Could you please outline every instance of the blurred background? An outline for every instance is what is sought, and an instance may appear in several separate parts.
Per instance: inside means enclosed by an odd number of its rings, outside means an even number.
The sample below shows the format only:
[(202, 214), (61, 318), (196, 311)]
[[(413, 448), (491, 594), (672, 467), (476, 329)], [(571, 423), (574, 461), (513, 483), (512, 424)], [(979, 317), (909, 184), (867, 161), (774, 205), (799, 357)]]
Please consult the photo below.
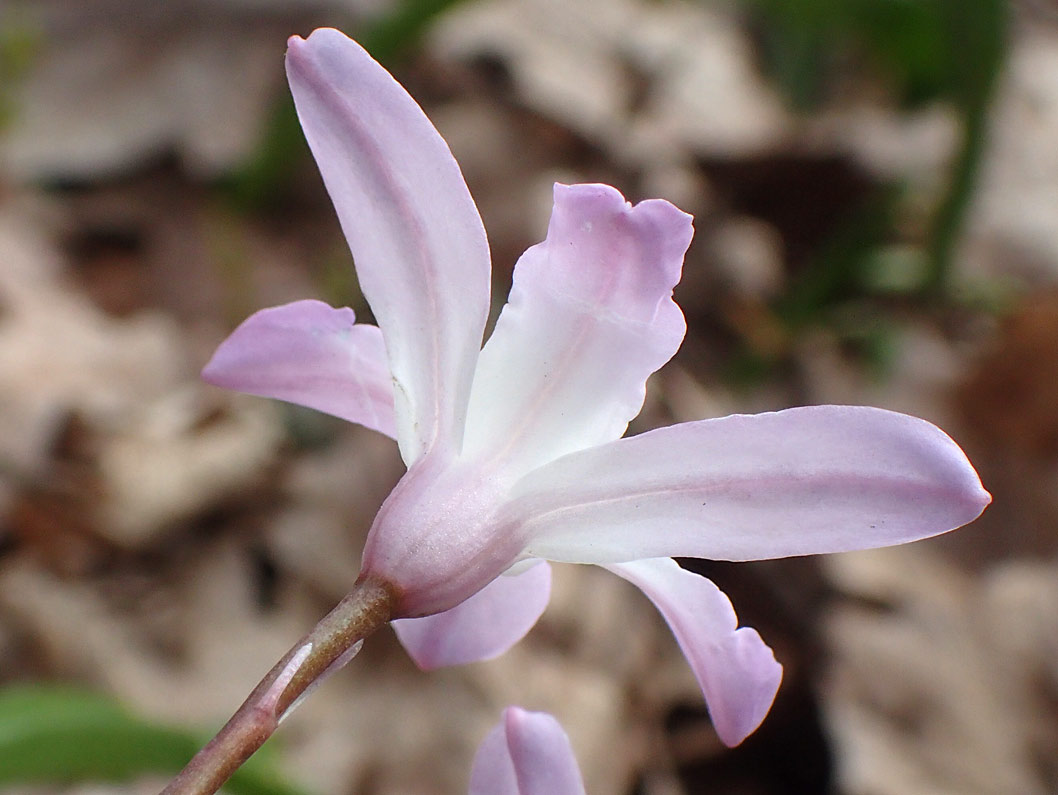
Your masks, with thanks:
[(78, 0), (0, 0), (0, 787), (11, 793), (152, 793), (223, 722), (276, 659), (343, 595), (356, 576), (364, 532), (403, 467), (390, 440), (309, 411), (205, 387), (196, 374), (223, 336), (254, 309), (312, 296), (367, 313), (335, 218), (298, 128), (282, 71), (286, 36), (331, 24), (358, 38), (406, 84), (450, 143), (483, 214), (493, 250), (496, 311), (519, 253), (544, 236), (553, 181), (607, 181), (634, 200), (662, 196), (695, 215), (697, 231), (676, 296), (690, 323), (684, 348), (653, 381), (632, 433), (670, 422), (815, 403), (864, 403), (905, 411), (936, 421), (964, 446), (996, 501), (975, 525), (924, 543), (867, 553), (736, 565), (685, 561), (729, 592), (742, 622), (758, 628), (786, 669), (772, 715), (739, 749), (725, 749), (715, 737), (693, 678), (664, 623), (636, 590), (600, 569), (556, 565), (555, 598), (537, 629), (498, 661), (421, 674), (386, 630), (298, 710), (230, 792), (380, 795), (464, 793), (475, 746), (509, 703), (554, 712), (569, 732), (591, 793), (637, 794), (1041, 795), (1058, 791), (1058, 5), (1052, 0), (417, 0)]

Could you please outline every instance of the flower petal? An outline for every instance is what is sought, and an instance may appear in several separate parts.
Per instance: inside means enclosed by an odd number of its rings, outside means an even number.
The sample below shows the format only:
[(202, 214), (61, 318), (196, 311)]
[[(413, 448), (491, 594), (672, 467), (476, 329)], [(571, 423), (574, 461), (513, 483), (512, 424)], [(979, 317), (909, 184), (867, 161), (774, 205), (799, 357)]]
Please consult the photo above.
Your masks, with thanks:
[(970, 522), (980, 514), (991, 499), (961, 449), (932, 424), (906, 415), (867, 407), (818, 406), (756, 415), (739, 415), (667, 427), (566, 456), (526, 476), (513, 487), (511, 500), (496, 520), (526, 543), (525, 556), (572, 562), (605, 563), (681, 555), (724, 560), (749, 560), (870, 548), (901, 543), (935, 535)]
[(485, 231), (458, 166), (440, 135), (408, 93), (357, 44), (334, 29), (319, 29), (306, 40), (294, 36), (288, 42), (287, 71), (299, 118), (353, 253), (360, 284), (383, 333), (394, 383), (398, 438), (404, 460), (409, 464), (438, 442), (459, 449), (471, 382), (489, 306), (490, 262)]
[(457, 606), (444, 612), (420, 618), (404, 619), (391, 622), (399, 640), (419, 667), (425, 670), (491, 659), (504, 653), (527, 634), (544, 611), (550, 598), (551, 570), (546, 562), (540, 561), (518, 575), (500, 577)]
[(691, 217), (663, 200), (648, 200), (631, 207), (616, 189), (603, 185), (557, 185), (554, 189), (554, 209), (545, 242), (530, 248), (517, 263), (511, 295), (482, 354), (471, 395), (464, 452), (470, 456), (492, 453), (501, 456), (509, 474), (520, 475), (563, 454), (619, 438), (642, 407), (646, 378), (675, 354), (686, 332), (682, 314), (671, 298), (692, 234)]
[(259, 311), (240, 324), (220, 346), (202, 372), (202, 377), (211, 384), (251, 394), (278, 399), (305, 406), (360, 424), (395, 438), (392, 384), (385, 358), (385, 350), (379, 328), (356, 323), (353, 311), (347, 308), (335, 309), (320, 301), (304, 300)]
[(759, 726), (771, 707), (782, 677), (782, 667), (775, 659), (772, 651), (753, 628), (737, 628), (737, 617), (727, 596), (708, 579), (682, 568), (671, 558), (659, 558), (605, 566), (639, 587), (655, 605), (668, 623), (693, 670), (704, 695), (712, 721), (719, 737), (728, 746), (738, 745)]
[(585, 795), (583, 781), (568, 737), (556, 719), (549, 714), (527, 711), (517, 707), (507, 707), (498, 725), (492, 729), (480, 746), (474, 760), (468, 795)]

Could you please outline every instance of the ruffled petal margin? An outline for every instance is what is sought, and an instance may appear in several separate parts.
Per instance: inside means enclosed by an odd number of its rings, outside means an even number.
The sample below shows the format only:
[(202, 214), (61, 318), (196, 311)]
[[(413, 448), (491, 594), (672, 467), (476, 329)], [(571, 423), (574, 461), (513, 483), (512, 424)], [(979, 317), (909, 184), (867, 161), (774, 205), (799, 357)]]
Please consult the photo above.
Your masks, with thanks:
[(494, 456), (498, 468), (515, 477), (562, 455), (619, 438), (642, 407), (647, 377), (671, 358), (682, 341), (686, 329), (682, 313), (672, 299), (672, 289), (679, 280), (685, 252), (693, 235), (692, 218), (664, 200), (647, 200), (632, 207), (614, 187), (597, 185), (554, 185), (554, 208), (546, 240), (526, 251), (515, 268), (511, 294), (482, 353), (471, 395), (464, 451), (470, 457)]

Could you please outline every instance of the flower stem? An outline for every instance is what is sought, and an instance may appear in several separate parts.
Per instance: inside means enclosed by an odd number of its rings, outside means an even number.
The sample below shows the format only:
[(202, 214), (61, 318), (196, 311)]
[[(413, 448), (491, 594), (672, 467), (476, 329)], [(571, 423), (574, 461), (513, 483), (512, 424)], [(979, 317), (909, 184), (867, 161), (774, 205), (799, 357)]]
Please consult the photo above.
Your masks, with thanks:
[(181, 773), (163, 790), (161, 795), (212, 795), (270, 737), (298, 699), (326, 676), (349, 660), (362, 639), (389, 621), (395, 597), (393, 589), (388, 584), (371, 580), (357, 581), (353, 590), (274, 666), (214, 738), (195, 755)]

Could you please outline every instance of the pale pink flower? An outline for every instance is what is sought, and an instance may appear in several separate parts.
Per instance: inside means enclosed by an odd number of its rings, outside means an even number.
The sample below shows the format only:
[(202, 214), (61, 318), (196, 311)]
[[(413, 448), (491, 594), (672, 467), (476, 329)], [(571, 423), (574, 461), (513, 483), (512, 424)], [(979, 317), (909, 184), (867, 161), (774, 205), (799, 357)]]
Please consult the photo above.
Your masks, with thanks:
[(547, 713), (531, 712), (513, 706), (505, 709), (498, 725), (493, 728), (480, 745), (473, 762), (468, 795), (584, 795), (585, 791), (581, 774), (568, 737), (556, 719)]
[(729, 600), (708, 580), (678, 567), (672, 555), (737, 561), (852, 550), (903, 543), (944, 532), (977, 518), (990, 499), (963, 453), (942, 431), (920, 419), (869, 407), (821, 406), (689, 422), (621, 439), (643, 404), (646, 379), (675, 353), (685, 333), (684, 319), (672, 296), (692, 234), (691, 218), (664, 200), (628, 204), (615, 189), (602, 185), (556, 185), (548, 236), (518, 260), (510, 297), (485, 348), (480, 347), (490, 304), (490, 256), (481, 220), (450, 150), (414, 100), (363, 49), (335, 29), (290, 40), (286, 66), (298, 113), (353, 254), (360, 282), (379, 327), (355, 323), (352, 311), (309, 300), (260, 311), (244, 322), (220, 347), (203, 374), (213, 384), (306, 405), (395, 437), (408, 470), (379, 511), (366, 542), (360, 574), (392, 591), (396, 633), (423, 668), (489, 658), (507, 649), (532, 627), (548, 602), (550, 561), (600, 564), (639, 587), (666, 618), (697, 677), (720, 738), (735, 745), (756, 728), (771, 705), (782, 669), (754, 629), (739, 627)]

